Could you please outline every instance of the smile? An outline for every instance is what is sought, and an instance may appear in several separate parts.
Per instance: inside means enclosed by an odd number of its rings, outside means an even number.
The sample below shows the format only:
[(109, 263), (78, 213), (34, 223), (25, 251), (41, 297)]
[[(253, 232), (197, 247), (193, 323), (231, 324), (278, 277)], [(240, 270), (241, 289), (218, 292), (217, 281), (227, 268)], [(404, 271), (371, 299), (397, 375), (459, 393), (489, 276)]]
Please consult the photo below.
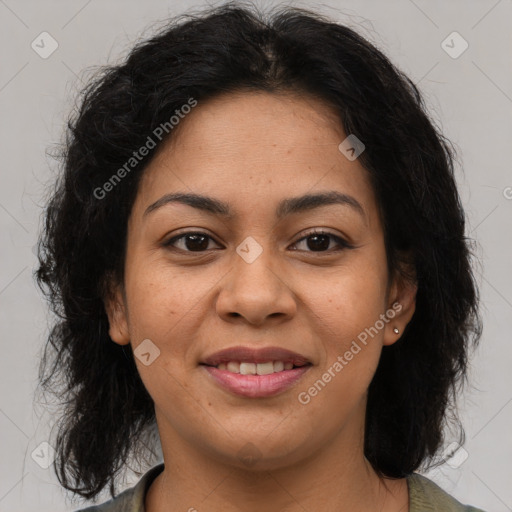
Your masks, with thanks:
[(244, 375), (267, 375), (293, 369), (295, 365), (291, 362), (275, 361), (270, 361), (262, 363), (244, 362), (231, 361), (227, 363), (221, 363), (215, 367), (220, 370), (226, 370), (229, 372)]
[[(234, 395), (250, 398), (263, 398), (275, 396), (284, 392), (293, 387), (312, 366), (310, 363), (295, 367), (292, 363), (286, 363), (287, 369), (284, 363), (279, 361), (265, 363), (240, 363), (236, 362), (222, 363), (217, 366), (200, 365), (212, 379), (214, 384)], [(258, 366), (261, 373), (258, 373)]]

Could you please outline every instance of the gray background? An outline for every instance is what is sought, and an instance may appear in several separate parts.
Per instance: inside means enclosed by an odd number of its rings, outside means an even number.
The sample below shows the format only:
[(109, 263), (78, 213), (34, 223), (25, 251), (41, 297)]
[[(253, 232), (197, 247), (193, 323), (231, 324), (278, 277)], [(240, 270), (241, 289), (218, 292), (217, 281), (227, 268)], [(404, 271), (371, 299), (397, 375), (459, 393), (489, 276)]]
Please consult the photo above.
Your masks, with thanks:
[[(458, 499), (493, 512), (512, 511), (512, 439), (511, 432), (512, 406), (510, 325), (512, 317), (511, 227), (512, 211), (511, 135), (512, 89), (511, 55), (512, 41), (512, 0), (430, 1), (425, 0), (365, 1), (334, 0), (320, 4), (315, 2), (287, 3), (316, 9), (359, 30), (382, 50), (421, 87), (433, 117), (458, 148), (460, 157), (458, 180), (469, 223), (468, 234), (475, 239), (482, 265), (476, 270), (481, 289), (484, 330), (480, 348), (472, 355), (469, 387), (459, 402), (467, 439), (464, 449), (457, 452), (450, 463), (426, 474)], [(28, 1), (0, 0), (0, 106), (2, 143), (0, 209), (1, 250), (0, 287), (1, 371), (2, 381), (0, 401), (0, 511), (65, 511), (77, 508), (60, 487), (51, 467), (45, 469), (35, 462), (51, 462), (46, 442), (50, 431), (51, 409), (33, 399), (37, 381), (38, 357), (48, 329), (46, 307), (34, 285), (31, 273), (36, 263), (33, 249), (39, 227), (44, 187), (57, 168), (46, 152), (61, 140), (67, 117), (78, 91), (87, 80), (86, 68), (119, 61), (137, 39), (148, 36), (163, 18), (202, 6), (205, 2), (79, 1)], [(30, 47), (45, 30), (59, 43), (56, 51), (45, 60)], [(470, 44), (467, 50), (455, 59), (445, 51), (458, 52), (464, 41), (451, 36), (442, 47), (442, 42), (455, 30)], [(139, 479), (135, 473), (129, 473), (125, 486), (131, 486)], [(260, 1), (257, 6), (266, 7), (272, 2)]]

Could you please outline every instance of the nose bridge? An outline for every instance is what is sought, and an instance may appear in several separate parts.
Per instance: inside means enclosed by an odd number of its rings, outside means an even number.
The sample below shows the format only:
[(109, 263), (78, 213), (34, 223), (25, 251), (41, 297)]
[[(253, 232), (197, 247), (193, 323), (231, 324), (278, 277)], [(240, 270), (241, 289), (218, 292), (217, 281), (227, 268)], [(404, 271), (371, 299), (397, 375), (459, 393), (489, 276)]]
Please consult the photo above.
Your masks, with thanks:
[(254, 293), (271, 295), (278, 292), (280, 279), (276, 273), (275, 266), (272, 261), (274, 250), (270, 245), (271, 241), (268, 237), (265, 241), (262, 236), (258, 237), (259, 241), (252, 236), (248, 236), (237, 246), (236, 251), (238, 258), (235, 258), (234, 267), (234, 271), (236, 275), (237, 284), (252, 289)]
[(261, 243), (254, 237), (248, 235), (237, 247), (232, 269), (228, 276), (228, 281), (221, 292), (217, 306), (219, 314), (232, 316), (236, 313), (252, 323), (260, 323), (267, 317), (278, 313), (289, 315), (293, 313), (295, 307), (292, 293), (285, 281), (279, 274), (280, 265), (275, 265), (272, 260), (275, 252), (269, 245), (269, 239), (264, 240), (259, 236)]

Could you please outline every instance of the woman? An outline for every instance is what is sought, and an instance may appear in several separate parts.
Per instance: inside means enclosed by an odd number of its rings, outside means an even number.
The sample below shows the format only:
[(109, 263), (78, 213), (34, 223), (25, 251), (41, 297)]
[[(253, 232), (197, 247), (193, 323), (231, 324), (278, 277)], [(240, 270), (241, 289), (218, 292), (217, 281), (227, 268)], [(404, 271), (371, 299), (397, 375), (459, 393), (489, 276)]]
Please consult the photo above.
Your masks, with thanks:
[[(70, 123), (62, 175), (48, 207), (37, 276), (59, 317), (46, 346), (57, 354), (53, 366), (47, 351), (40, 367), (43, 389), (56, 392), (59, 375), (65, 381), (63, 419), (55, 442), (57, 474), (62, 485), (80, 496), (93, 499), (109, 483), (112, 501), (90, 510), (171, 511), (294, 511), (339, 510), (362, 511), (472, 511), (415, 471), (433, 461), (443, 443), (443, 424), (450, 419), (457, 384), (465, 377), (470, 343), (477, 344), (481, 330), (469, 250), (464, 234), (464, 215), (454, 180), (452, 148), (428, 118), (418, 89), (378, 50), (349, 28), (300, 9), (284, 9), (269, 18), (236, 2), (169, 25), (161, 33), (135, 47), (124, 64), (110, 68), (86, 89), (80, 109)], [(140, 457), (152, 449), (143, 441), (157, 425), (164, 462), (147, 471), (136, 486), (116, 496), (114, 480), (133, 455)]]

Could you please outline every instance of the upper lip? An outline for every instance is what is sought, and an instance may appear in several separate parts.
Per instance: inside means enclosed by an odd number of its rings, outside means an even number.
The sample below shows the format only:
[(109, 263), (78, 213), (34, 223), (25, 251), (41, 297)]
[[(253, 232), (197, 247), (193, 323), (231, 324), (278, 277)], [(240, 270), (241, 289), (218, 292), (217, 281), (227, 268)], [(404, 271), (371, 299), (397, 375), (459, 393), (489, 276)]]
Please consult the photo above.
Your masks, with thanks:
[(226, 363), (232, 361), (259, 363), (263, 363), (271, 361), (282, 361), (283, 363), (290, 362), (297, 366), (311, 363), (305, 356), (279, 347), (267, 347), (258, 349), (240, 346), (224, 349), (213, 354), (204, 359), (201, 364), (205, 364), (211, 366), (216, 366), (222, 363)]

